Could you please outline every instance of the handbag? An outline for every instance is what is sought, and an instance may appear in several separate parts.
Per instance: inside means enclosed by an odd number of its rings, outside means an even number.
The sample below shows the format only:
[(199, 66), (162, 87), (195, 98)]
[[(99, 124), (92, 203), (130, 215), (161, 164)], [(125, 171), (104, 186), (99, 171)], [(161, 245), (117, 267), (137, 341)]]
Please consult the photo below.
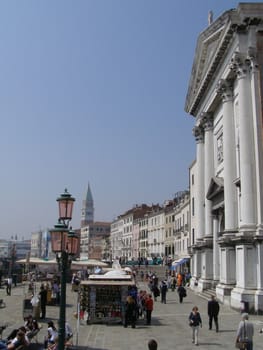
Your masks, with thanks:
[(247, 341), (245, 340), (241, 341), (236, 341), (235, 347), (238, 349), (247, 349)]

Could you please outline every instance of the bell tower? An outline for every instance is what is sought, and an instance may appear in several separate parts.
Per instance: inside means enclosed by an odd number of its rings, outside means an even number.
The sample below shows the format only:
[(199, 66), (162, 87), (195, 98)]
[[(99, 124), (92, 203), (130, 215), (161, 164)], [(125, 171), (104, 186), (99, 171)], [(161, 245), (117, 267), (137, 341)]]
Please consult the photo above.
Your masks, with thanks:
[(82, 227), (94, 222), (94, 204), (92, 195), (89, 183), (88, 185), (88, 189), (86, 194), (86, 198), (83, 200), (81, 216), (81, 227)]

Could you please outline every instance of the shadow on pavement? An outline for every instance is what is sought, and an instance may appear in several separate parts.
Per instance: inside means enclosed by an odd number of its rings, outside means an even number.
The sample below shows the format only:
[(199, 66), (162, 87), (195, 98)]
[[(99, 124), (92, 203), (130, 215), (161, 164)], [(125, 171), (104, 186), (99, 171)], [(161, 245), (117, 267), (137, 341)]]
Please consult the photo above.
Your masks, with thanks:
[(203, 342), (199, 342), (199, 347), (203, 345), (206, 346), (206, 345), (210, 346), (214, 345), (212, 346), (218, 346), (222, 347), (222, 343), (209, 342), (205, 343)]
[(96, 348), (88, 346), (73, 346), (65, 348), (68, 350), (109, 350), (106, 348), (97, 348), (96, 346)]

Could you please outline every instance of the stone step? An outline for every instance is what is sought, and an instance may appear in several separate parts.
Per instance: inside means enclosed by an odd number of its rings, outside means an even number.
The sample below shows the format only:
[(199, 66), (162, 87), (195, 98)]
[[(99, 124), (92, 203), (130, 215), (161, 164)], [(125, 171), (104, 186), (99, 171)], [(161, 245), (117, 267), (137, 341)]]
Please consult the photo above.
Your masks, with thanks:
[(198, 293), (199, 296), (204, 299), (209, 300), (210, 300), (212, 295), (216, 297), (216, 290), (214, 289), (205, 289), (207, 290), (203, 290), (203, 291)]

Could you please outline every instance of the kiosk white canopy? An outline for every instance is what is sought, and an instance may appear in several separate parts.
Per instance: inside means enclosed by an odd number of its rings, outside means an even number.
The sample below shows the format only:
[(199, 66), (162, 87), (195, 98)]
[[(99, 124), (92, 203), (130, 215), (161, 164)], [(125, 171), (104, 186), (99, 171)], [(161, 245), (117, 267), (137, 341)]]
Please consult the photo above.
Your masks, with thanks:
[(73, 269), (75, 267), (108, 267), (108, 264), (103, 262), (99, 260), (93, 259), (88, 259), (86, 260), (78, 260), (74, 261), (73, 259), (71, 266), (72, 265)]
[(56, 259), (53, 259), (47, 260), (39, 258), (31, 257), (29, 259), (25, 258), (25, 259), (16, 260), (16, 263), (21, 264), (40, 265), (38, 264), (57, 264)]

